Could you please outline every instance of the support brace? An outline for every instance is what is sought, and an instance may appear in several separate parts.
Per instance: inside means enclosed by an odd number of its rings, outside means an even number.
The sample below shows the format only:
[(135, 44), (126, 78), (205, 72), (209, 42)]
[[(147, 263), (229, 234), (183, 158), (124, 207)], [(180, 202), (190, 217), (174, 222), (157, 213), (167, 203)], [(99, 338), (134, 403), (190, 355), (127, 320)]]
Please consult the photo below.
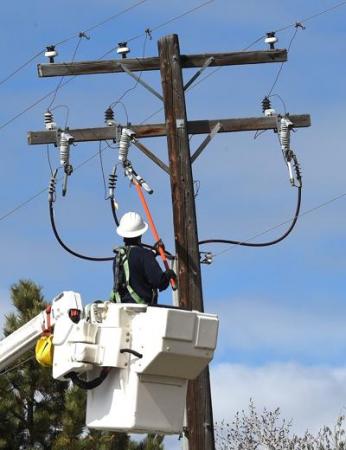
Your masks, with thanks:
[(120, 65), (121, 67), (124, 72), (125, 72), (133, 78), (140, 84), (144, 87), (150, 92), (162, 101), (163, 101), (163, 97), (157, 91), (144, 81), (142, 80), (140, 76), (138, 76), (131, 72), (125, 65), (121, 64)]
[(209, 57), (204, 64), (195, 74), (185, 85), (184, 87), (184, 91), (188, 89), (197, 78), (202, 74), (204, 70), (212, 64), (215, 60), (215, 58), (213, 57)]
[(221, 130), (222, 126), (221, 122), (217, 122), (215, 126), (213, 128), (211, 132), (204, 140), (198, 148), (194, 153), (191, 158), (191, 163), (193, 163), (198, 157), (206, 147), (220, 130)]
[(169, 175), (170, 173), (168, 166), (162, 161), (144, 145), (136, 139), (134, 139), (136, 138), (132, 139), (132, 143), (150, 159), (163, 170)]

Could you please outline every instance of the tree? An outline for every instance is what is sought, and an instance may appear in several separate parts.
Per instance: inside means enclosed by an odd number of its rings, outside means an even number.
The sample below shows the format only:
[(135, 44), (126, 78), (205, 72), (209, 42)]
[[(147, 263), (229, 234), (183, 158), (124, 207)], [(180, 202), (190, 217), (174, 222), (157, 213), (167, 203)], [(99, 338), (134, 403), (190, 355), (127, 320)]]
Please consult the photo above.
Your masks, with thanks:
[[(85, 409), (86, 395), (84, 391), (71, 385), (67, 382), (56, 381), (52, 378), (50, 369), (39, 366), (34, 359), (33, 352), (24, 355), (12, 368), (0, 374), (0, 449), (13, 450), (96, 450), (159, 450), (163, 450), (162, 438), (150, 435), (139, 444), (131, 441), (127, 434), (88, 430), (85, 426)], [(11, 298), (16, 311), (6, 317), (3, 336), (7, 336), (44, 310), (47, 306), (39, 286), (29, 280), (21, 280), (11, 287)]]
[(302, 438), (291, 432), (292, 422), (281, 419), (279, 407), (273, 411), (265, 409), (259, 415), (252, 400), (249, 402), (248, 413), (244, 411), (236, 413), (234, 420), (230, 424), (224, 421), (215, 424), (216, 446), (217, 450), (346, 450), (345, 416), (339, 416), (333, 429), (325, 425), (315, 436), (306, 431)]
[[(18, 363), (18, 368), (5, 373), (0, 379), (1, 398), (0, 421), (0, 434), (2, 438), (1, 447), (9, 450), (20, 449), (50, 449), (61, 428), (61, 422), (64, 409), (64, 394), (68, 386), (67, 382), (59, 382), (52, 379), (50, 373), (39, 366), (33, 359), (31, 354), (26, 354)], [(8, 335), (27, 322), (33, 317), (41, 312), (46, 306), (43, 296), (39, 287), (30, 281), (23, 280), (11, 287), (11, 298), (17, 312), (7, 315), (4, 330), (4, 336)]]

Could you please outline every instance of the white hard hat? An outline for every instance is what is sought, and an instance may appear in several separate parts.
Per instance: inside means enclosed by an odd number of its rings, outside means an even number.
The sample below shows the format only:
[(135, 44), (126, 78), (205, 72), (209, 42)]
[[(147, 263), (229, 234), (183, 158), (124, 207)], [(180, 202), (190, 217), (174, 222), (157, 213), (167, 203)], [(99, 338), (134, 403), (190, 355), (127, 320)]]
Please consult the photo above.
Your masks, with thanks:
[(119, 226), (117, 228), (117, 234), (123, 237), (127, 238), (131, 238), (140, 236), (144, 234), (148, 229), (148, 225), (137, 212), (129, 212), (124, 214), (120, 220)]

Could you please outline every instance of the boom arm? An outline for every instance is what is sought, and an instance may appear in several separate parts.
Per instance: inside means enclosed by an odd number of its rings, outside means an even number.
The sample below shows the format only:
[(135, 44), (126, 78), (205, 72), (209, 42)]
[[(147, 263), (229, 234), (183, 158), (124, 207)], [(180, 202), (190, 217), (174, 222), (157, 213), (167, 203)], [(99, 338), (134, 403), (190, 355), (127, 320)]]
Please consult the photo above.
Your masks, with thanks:
[[(47, 327), (47, 316), (46, 312), (42, 312), (7, 337), (0, 341), (0, 370), (4, 369), (17, 360), (26, 352), (34, 347), (38, 338)], [(68, 313), (69, 309), (82, 309), (81, 299), (79, 294), (71, 291), (66, 291), (54, 298), (52, 302), (51, 317), (50, 323), (53, 326), (58, 317)]]

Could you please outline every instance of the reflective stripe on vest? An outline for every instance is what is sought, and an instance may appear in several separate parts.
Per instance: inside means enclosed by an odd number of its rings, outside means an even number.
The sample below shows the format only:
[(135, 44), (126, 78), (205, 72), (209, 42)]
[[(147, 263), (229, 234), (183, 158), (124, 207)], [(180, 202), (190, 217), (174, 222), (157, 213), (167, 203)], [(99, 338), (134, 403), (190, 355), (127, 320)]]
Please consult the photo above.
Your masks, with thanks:
[[(120, 247), (116, 249), (117, 253), (117, 259), (120, 254), (120, 260), (118, 264), (121, 264), (125, 275), (126, 287), (130, 295), (135, 302), (143, 304), (145, 302), (134, 290), (130, 284), (129, 258), (131, 247)], [(121, 303), (121, 298), (118, 292), (114, 292), (115, 301), (118, 303)], [(119, 269), (118, 274), (119, 276)]]

